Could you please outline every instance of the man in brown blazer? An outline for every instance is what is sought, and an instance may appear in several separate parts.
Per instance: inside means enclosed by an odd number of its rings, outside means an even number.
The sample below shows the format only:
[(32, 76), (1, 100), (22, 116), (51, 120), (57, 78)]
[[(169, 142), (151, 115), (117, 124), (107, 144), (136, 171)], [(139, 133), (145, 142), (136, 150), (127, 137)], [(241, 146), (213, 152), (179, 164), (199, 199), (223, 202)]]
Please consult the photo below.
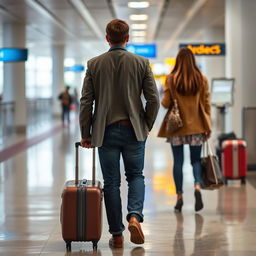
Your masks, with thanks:
[[(133, 54), (126, 51), (125, 47), (129, 39), (129, 27), (127, 23), (118, 19), (110, 22), (106, 28), (106, 39), (110, 46), (109, 51), (88, 61), (87, 70), (84, 81), (81, 100), (80, 113), (81, 145), (86, 148), (97, 147), (104, 181), (104, 197), (109, 227), (109, 231), (112, 235), (110, 242), (111, 247), (123, 247), (123, 237), (122, 233), (125, 228), (122, 221), (122, 211), (120, 193), (120, 155), (122, 155), (125, 169), (125, 173), (128, 184), (128, 200), (127, 213), (128, 228), (131, 234), (131, 241), (137, 244), (144, 244), (144, 236), (140, 224), (143, 220), (143, 209), (145, 189), (143, 172), (144, 162), (145, 143), (149, 132), (152, 128), (158, 112), (159, 106), (159, 97), (155, 82), (147, 59)], [(147, 101), (144, 109), (141, 98), (142, 93)]]

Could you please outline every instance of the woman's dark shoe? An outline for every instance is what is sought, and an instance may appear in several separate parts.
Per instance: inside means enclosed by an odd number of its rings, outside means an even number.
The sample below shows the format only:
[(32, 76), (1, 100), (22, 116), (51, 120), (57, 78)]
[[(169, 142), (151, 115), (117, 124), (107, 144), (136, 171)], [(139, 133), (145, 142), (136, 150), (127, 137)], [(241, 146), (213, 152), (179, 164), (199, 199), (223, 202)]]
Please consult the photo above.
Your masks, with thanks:
[(175, 207), (174, 208), (175, 212), (181, 212), (183, 204), (183, 199), (181, 198), (179, 198), (176, 203)]
[(201, 210), (202, 208), (203, 210), (203, 205), (204, 207), (202, 200), (202, 198), (200, 190), (196, 189), (195, 190), (194, 194), (195, 196), (195, 210), (196, 212)]

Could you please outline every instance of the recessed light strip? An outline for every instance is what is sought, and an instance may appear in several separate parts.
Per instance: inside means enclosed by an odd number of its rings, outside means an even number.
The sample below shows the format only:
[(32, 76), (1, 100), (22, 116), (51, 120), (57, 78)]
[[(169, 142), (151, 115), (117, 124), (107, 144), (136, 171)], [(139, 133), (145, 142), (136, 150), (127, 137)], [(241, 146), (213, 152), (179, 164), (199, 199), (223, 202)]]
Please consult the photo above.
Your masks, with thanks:
[(136, 36), (141, 37), (146, 36), (146, 31), (133, 31), (132, 34), (133, 36), (138, 37)]
[(142, 30), (147, 29), (147, 24), (131, 24), (131, 28), (135, 30)]
[(134, 14), (133, 14), (129, 16), (130, 20), (134, 20), (135, 22), (135, 20), (139, 21), (143, 21), (148, 20), (148, 15), (144, 14), (138, 14), (140, 15)]
[(143, 2), (128, 2), (128, 7), (131, 8), (139, 9), (148, 8), (149, 6), (149, 2), (145, 1), (141, 1)]

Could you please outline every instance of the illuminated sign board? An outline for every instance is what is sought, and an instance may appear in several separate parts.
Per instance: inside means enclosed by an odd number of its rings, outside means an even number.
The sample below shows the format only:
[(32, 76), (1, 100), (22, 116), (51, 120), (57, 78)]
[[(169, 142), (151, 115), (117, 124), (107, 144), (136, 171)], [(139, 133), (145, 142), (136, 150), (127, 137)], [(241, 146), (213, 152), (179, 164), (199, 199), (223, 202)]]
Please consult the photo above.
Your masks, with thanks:
[(28, 51), (27, 49), (13, 48), (0, 48), (0, 61), (7, 62), (18, 62), (27, 61), (28, 55)]
[(65, 67), (64, 71), (65, 69), (65, 71), (76, 72), (83, 72), (85, 69), (83, 65), (76, 65), (69, 67)]
[(148, 58), (156, 58), (157, 53), (157, 49), (156, 44), (128, 44), (126, 48), (127, 50), (128, 51), (137, 55), (139, 55)]
[(195, 55), (200, 56), (221, 56), (225, 55), (225, 45), (224, 43), (206, 44), (203, 43), (199, 44), (181, 44), (180, 43), (179, 48), (184, 48), (182, 47), (189, 48)]

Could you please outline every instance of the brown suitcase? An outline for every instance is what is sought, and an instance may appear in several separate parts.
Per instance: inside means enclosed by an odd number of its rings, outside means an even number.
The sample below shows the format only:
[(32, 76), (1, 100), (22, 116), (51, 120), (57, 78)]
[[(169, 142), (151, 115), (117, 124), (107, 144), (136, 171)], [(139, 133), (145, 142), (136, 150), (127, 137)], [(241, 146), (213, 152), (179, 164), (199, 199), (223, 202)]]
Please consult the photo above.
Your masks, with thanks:
[(76, 171), (75, 180), (71, 180), (66, 182), (62, 195), (61, 216), (62, 236), (66, 244), (67, 251), (71, 251), (71, 241), (92, 241), (94, 250), (97, 250), (97, 244), (101, 236), (102, 226), (102, 190), (101, 185), (99, 181), (95, 181), (95, 148), (93, 148), (93, 176), (92, 180), (78, 180), (78, 151), (80, 144), (79, 142), (75, 143), (76, 151)]

